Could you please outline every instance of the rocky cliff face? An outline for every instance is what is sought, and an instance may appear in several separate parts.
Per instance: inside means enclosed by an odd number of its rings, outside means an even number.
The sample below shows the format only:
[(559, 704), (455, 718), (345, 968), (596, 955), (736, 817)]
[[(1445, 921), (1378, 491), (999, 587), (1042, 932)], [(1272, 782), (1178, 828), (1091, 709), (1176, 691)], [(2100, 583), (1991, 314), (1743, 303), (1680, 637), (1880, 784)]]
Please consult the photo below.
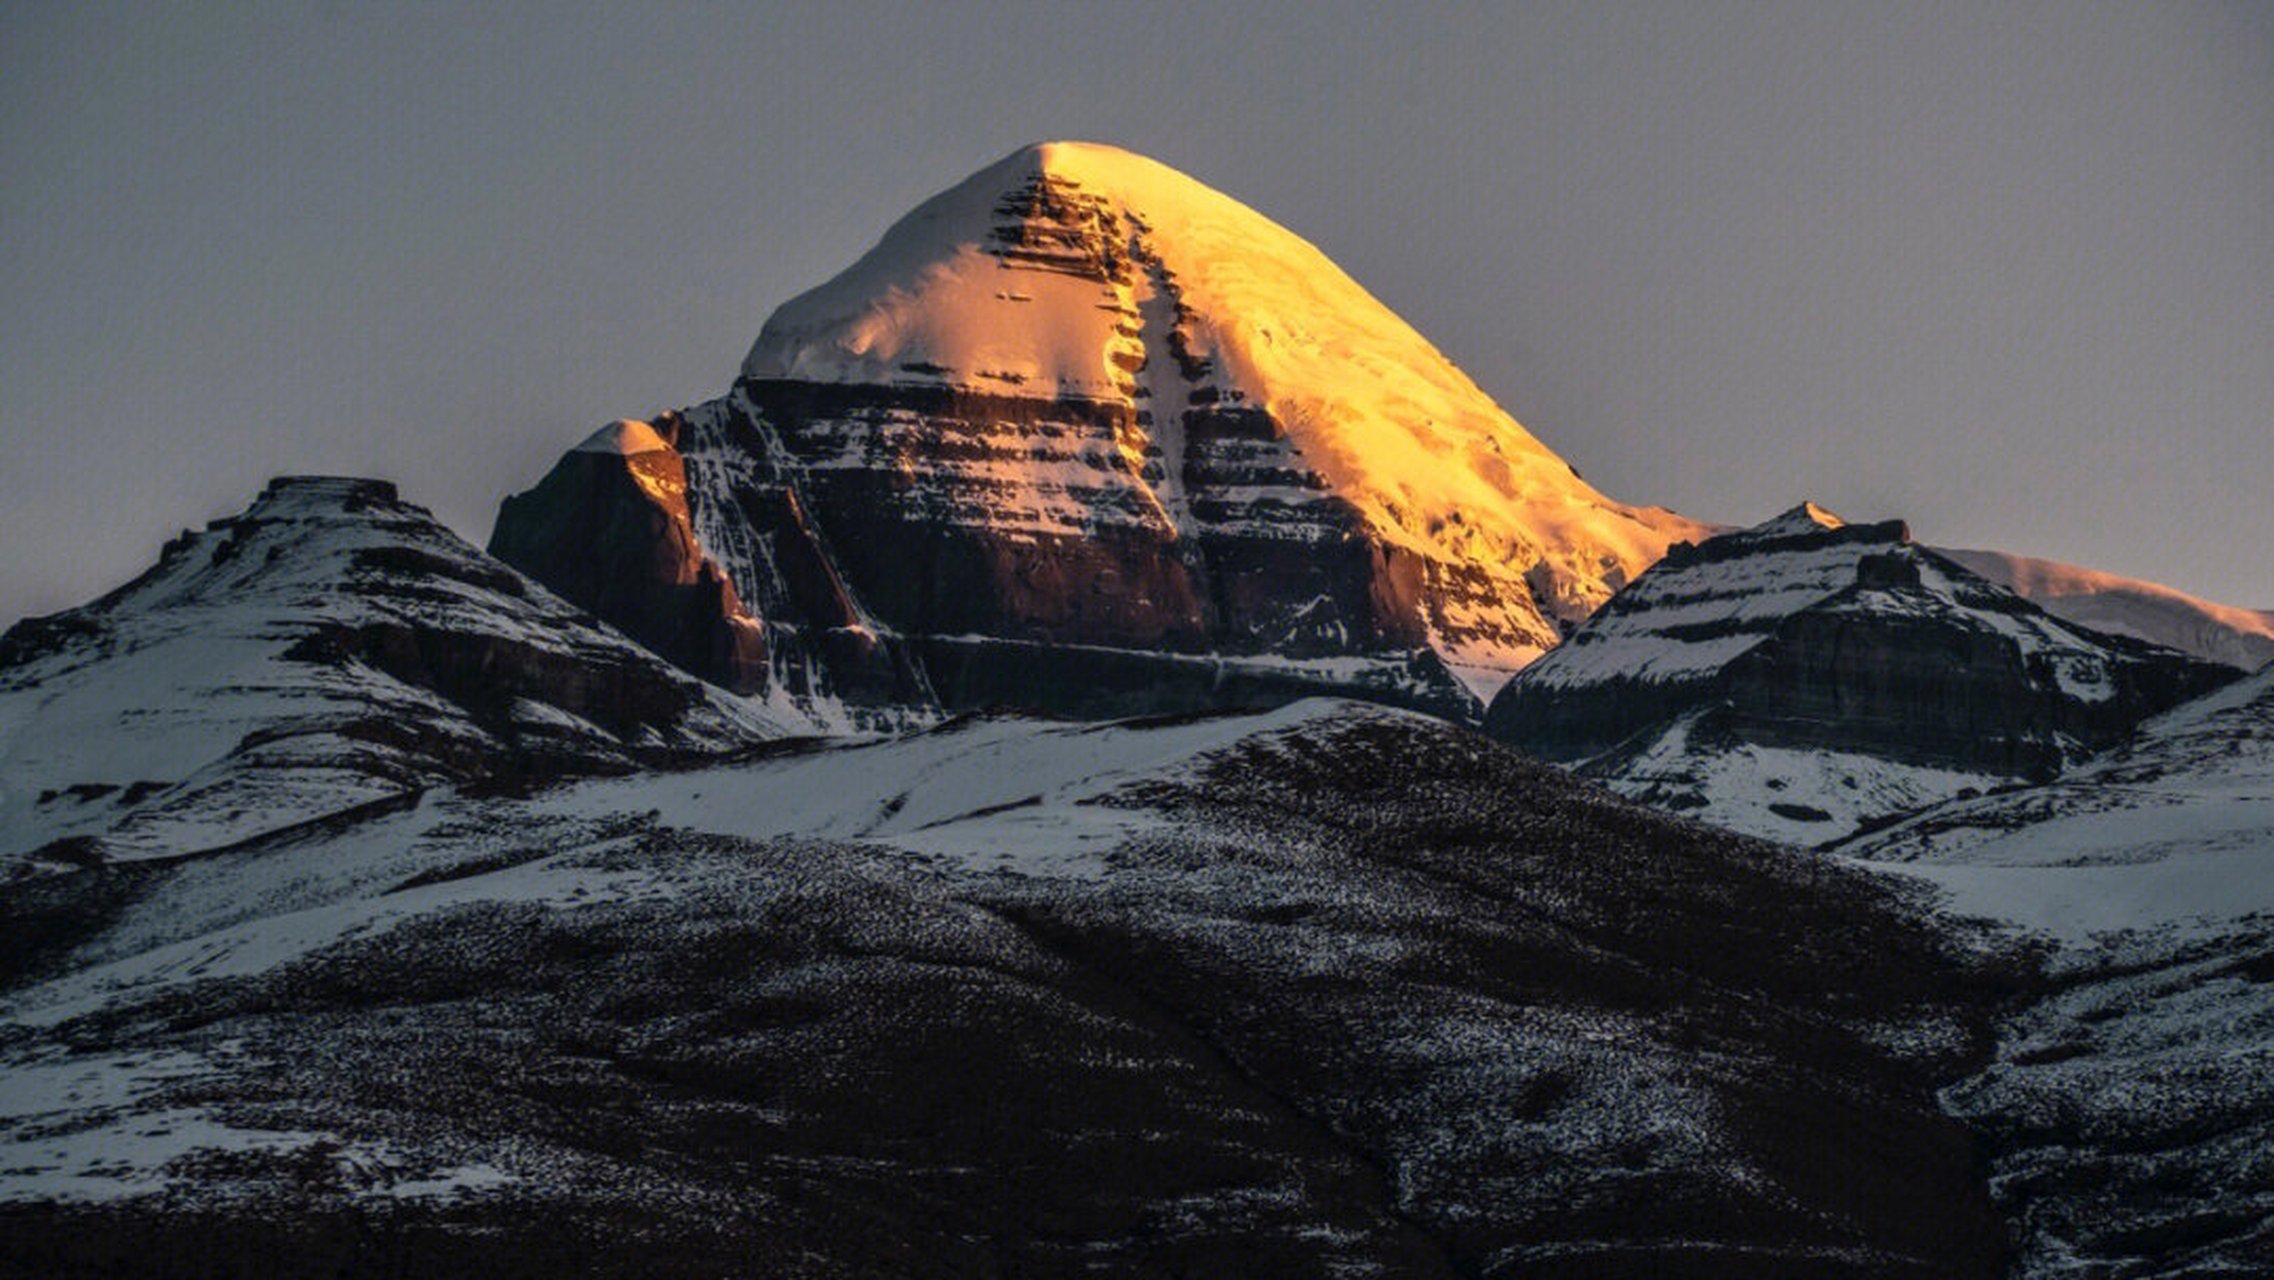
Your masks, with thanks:
[(1573, 762), (1628, 794), (1754, 832), (1813, 843), (1847, 834), (1855, 825), (1973, 789), (2051, 777), (2072, 760), (2118, 739), (2149, 715), (2233, 677), (2230, 670), (2173, 651), (2068, 625), (1911, 541), (1900, 522), (1855, 527), (1806, 504), (1762, 526), (1672, 551), (1566, 644), (1512, 681), (1490, 710), (1487, 731), (1535, 753)]
[(623, 421), (604, 428), (563, 458), (535, 489), (508, 499), (489, 551), (508, 564), (550, 585), (573, 604), (617, 621), (634, 640), (688, 672), (739, 693), (763, 692), (767, 684), (763, 631), (743, 608), (733, 586), (698, 544), (688, 512), (685, 469), (666, 436), (644, 422)]
[[(1001, 699), (1081, 714), (1168, 710), (1333, 689), (1475, 719), (1492, 690), (1697, 524), (1664, 511), (1621, 506), (1594, 491), (1421, 339), (1309, 245), (1231, 200), (1155, 163), (1107, 147), (1056, 143), (1024, 150), (916, 209), (844, 275), (783, 306), (763, 329), (731, 394), (674, 417), (693, 531), (776, 644), (775, 675), (851, 704), (929, 696), (952, 708)], [(544, 577), (548, 531), (525, 500), (502, 513), (495, 544)], [(638, 600), (607, 614), (638, 635)]]
[(576, 773), (611, 772), (732, 752), (786, 731), (781, 717), (692, 679), (461, 540), (379, 481), (290, 476), (273, 482), (245, 512), (174, 540), (144, 576), (85, 607), (17, 624), (0, 643), (0, 855), (121, 856), (188, 853), (375, 805), (406, 802), (436, 784), (525, 782)]

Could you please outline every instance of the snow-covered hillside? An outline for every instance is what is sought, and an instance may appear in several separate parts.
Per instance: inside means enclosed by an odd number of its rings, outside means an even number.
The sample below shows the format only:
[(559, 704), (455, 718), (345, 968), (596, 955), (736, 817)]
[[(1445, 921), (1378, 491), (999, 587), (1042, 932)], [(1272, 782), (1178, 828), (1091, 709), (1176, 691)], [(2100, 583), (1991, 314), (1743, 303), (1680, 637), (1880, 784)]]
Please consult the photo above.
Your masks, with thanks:
[(1439, 1278), (1541, 1268), (1640, 1280), (1740, 1258), (1751, 1271), (1836, 1277), (1993, 1277), (2000, 1237), (1967, 1135), (1932, 1107), (1930, 1088), (1981, 1058), (1989, 1009), (2010, 979), (1863, 874), (1800, 865), (1784, 851), (1639, 810), (1437, 720), (1362, 705), (1308, 701), (1268, 715), (1070, 726), (990, 716), (875, 744), (783, 743), (729, 766), (571, 784), (524, 797), (433, 790), (416, 807), (178, 861), (46, 877), (0, 906), (0, 1264), (48, 1275), (157, 1275), (183, 1256), (235, 1271), (392, 1268), (425, 1276), (534, 1275), (553, 1269), (730, 1277), (785, 1256), (813, 1276), (1214, 1272)]
[(2061, 618), (2099, 631), (2146, 640), (2250, 672), (2274, 661), (2274, 613), (2208, 602), (2159, 584), (2065, 564), (1994, 551), (1942, 549), (1941, 553), (1985, 578), (2016, 592)]
[(465, 543), (381, 482), (300, 477), (275, 480), (245, 512), (173, 541), (148, 573), (86, 607), (18, 624), (0, 644), (0, 858), (49, 848), (51, 858), (185, 854), (369, 805), (404, 799), (437, 782), (559, 771), (606, 770), (730, 751), (786, 732), (783, 717), (690, 679)]
[(2035, 1278), (2097, 1273), (2169, 1278), (2258, 1274), (2274, 1247), (2274, 950), (2274, 667), (2149, 721), (2128, 741), (2050, 783), (1942, 804), (1839, 849), (1875, 869), (1932, 884), (1952, 909), (2026, 930), (2054, 944), (2047, 996), (2016, 1017), (1996, 1064), (1946, 1094), (1946, 1104), (1984, 1134), (1996, 1154), (1992, 1180), (2021, 1245), (2015, 1274)]
[(2199, 922), (2215, 928), (2258, 913), (2274, 914), (2274, 666), (2146, 722), (2129, 740), (2048, 783), (1939, 805), (1840, 848), (1844, 855), (1896, 864), (1949, 890), (1958, 909), (2004, 919), (2080, 941), (2107, 932)]
[[(2030, 1278), (2085, 1258), (2171, 1278), (2231, 1268), (2269, 1234), (2267, 1032), (2265, 896), (2237, 889), (2267, 844), (2274, 671), (2155, 720), (2066, 792), (2017, 790), (1888, 831), (1937, 851), (1901, 865), (1821, 859), (1638, 807), (1435, 718), (1369, 703), (1287, 699), (1276, 711), (1072, 724), (985, 713), (890, 738), (785, 737), (786, 713), (696, 682), (461, 542), (376, 482), (288, 478), (94, 605), (14, 628), (0, 645), (0, 812), (20, 874), (0, 897), (0, 1275), (152, 1275), (183, 1256), (234, 1268), (497, 1276), (593, 1267), (725, 1276), (791, 1253), (822, 1275), (1207, 1269), (1229, 1257), (1270, 1274), (1468, 1275), (1558, 1267), (1589, 1275), (1999, 1276), (2010, 1230)], [(1689, 787), (1780, 802), (1898, 806), (1959, 784), (1872, 738), (1884, 719), (1932, 746), (1946, 705), (1994, 715), (2016, 750), (2030, 729), (2125, 716), (2154, 671), (2192, 680), (2208, 667), (2070, 629), (1901, 537), (1805, 507), (1758, 529), (1680, 551), (1629, 589), (1659, 617), (1615, 605), (1577, 659), (1634, 647), (1662, 689), (1719, 691), (1650, 740)], [(603, 432), (591, 478), (629, 526), (660, 512), (681, 540), (652, 581), (704, 581), (678, 421)], [(2185, 934), (2039, 956), (1975, 925), (1929, 915), (1925, 876), (1970, 908), (2085, 935), (2060, 896), (2079, 886), (2149, 923), (2222, 907)], [(1997, 840), (2035, 822), (2045, 838), (2019, 866), (1996, 863)], [(1240, 679), (1217, 655), (1160, 655), (1213, 682)], [(891, 641), (845, 613), (846, 643)], [(1694, 661), (1737, 635), (1733, 660)]]

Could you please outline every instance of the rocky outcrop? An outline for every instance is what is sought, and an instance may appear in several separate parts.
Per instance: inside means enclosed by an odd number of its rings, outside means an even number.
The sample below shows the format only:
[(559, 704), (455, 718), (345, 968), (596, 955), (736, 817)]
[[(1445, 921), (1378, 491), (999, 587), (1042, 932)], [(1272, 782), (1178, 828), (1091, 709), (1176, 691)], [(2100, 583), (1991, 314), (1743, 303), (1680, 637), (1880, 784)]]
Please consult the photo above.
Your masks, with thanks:
[(739, 693), (763, 693), (767, 683), (763, 631), (745, 610), (733, 586), (699, 546), (687, 509), (685, 468), (670, 444), (678, 423), (667, 416), (656, 425), (626, 420), (605, 427), (561, 459), (533, 490), (507, 498), (488, 549), (500, 560), (545, 583), (569, 601), (610, 620), (644, 646), (692, 674)]
[(1774, 520), (1699, 543), (1676, 543), (1655, 567), (1618, 594), (1561, 648), (1507, 685), (1496, 698), (1486, 721), (1487, 732), (1551, 760), (1576, 761), (1600, 754), (1686, 709), (1717, 697), (1729, 662), (1770, 638), (1792, 614), (1851, 586), (1865, 556), (1908, 543), (1909, 529), (1900, 521), (1851, 526), (1810, 503)]
[[(680, 419), (695, 517), (771, 624), (788, 622), (803, 661), (776, 663), (811, 687), (872, 704), (926, 696), (951, 709), (1006, 703), (1072, 715), (1137, 713), (1284, 701), (1332, 689), (1464, 718), (1477, 714), (1477, 701), (1429, 647), (1420, 604), (1426, 572), (1417, 557), (1367, 538), (1348, 503), (1318, 489), (1302, 505), (1277, 501), (1256, 521), (1233, 520), (1215, 493), (1286, 479), (1283, 472), (1217, 461), (1224, 474), (1191, 487), (1201, 508), (1222, 518), (1181, 531), (1109, 490), (1128, 478), (1105, 448), (1127, 411), (1083, 402), (1040, 402), (931, 389), (881, 390), (752, 382)], [(1268, 427), (1255, 416), (1195, 413), (1200, 459), (1239, 453), (1230, 442), (1268, 443)], [(1040, 459), (1058, 476), (1045, 491), (1027, 479), (1003, 480), (1000, 470)], [(1091, 519), (1044, 517), (1069, 501), (1097, 513)]]
[(1857, 526), (1805, 505), (1761, 526), (1671, 551), (1559, 649), (1514, 679), (1492, 705), (1486, 731), (1544, 757), (1572, 762), (1624, 792), (1751, 831), (1814, 842), (1844, 835), (1860, 822), (1973, 789), (2051, 777), (2072, 760), (2119, 739), (2147, 716), (2232, 678), (2232, 671), (2156, 646), (2069, 625), (1912, 541), (1901, 522)]
[(2224, 669), (2140, 642), (2064, 628), (2077, 643), (2065, 645), (2048, 615), (1927, 550), (1906, 547), (1861, 558), (1852, 587), (1784, 621), (1770, 639), (1730, 663), (1720, 690), (1735, 729), (1747, 738), (1782, 746), (1866, 752), (1912, 763), (1942, 765), (2030, 779), (2048, 779), (2079, 753), (2112, 744), (2149, 716), (2233, 678)]

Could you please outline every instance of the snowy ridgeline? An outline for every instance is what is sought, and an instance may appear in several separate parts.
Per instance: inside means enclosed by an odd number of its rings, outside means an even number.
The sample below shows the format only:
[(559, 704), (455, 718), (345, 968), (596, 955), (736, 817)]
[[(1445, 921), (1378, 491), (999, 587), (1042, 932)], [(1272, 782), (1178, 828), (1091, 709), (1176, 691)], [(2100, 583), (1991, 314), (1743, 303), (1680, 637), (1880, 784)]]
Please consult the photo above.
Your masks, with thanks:
[(1994, 551), (1942, 549), (1941, 553), (1982, 577), (2013, 590), (2065, 620), (2099, 631), (2160, 644), (2244, 671), (2255, 671), (2274, 661), (2274, 611), (2248, 609), (2202, 600), (2162, 585), (2055, 562)]
[(785, 732), (795, 721), (772, 707), (727, 695), (684, 675), (469, 545), (380, 482), (318, 478), (276, 480), (246, 512), (177, 539), (148, 573), (88, 606), (17, 627), (0, 668), (0, 859), (84, 840), (75, 857), (180, 856), (368, 805), (413, 798), (422, 788), (508, 773), (611, 771), (735, 751)]

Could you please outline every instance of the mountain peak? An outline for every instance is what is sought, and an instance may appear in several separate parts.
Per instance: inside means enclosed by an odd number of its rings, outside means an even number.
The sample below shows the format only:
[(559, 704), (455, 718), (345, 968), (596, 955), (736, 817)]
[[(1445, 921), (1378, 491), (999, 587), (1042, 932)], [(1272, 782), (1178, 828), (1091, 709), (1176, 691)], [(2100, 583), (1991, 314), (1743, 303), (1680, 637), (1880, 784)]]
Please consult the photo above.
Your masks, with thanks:
[(0, 758), (15, 762), (0, 788), (0, 861), (58, 838), (98, 838), (120, 856), (188, 852), (470, 779), (605, 772), (738, 750), (786, 729), (770, 710), (700, 684), (463, 541), (385, 481), (292, 475), (271, 481), (244, 511), (173, 540), (144, 574), (87, 606), (19, 624), (0, 637)]
[[(1805, 501), (1762, 523), (1719, 535), (1710, 545), (1716, 545), (1725, 553), (1744, 548), (1748, 550), (1765, 544), (1778, 545), (1795, 541), (1812, 544), (1818, 542), (1908, 544), (1912, 539), (1907, 523), (1899, 519), (1857, 525), (1812, 501)], [(1690, 554), (1708, 553), (1700, 549)]]
[(1806, 500), (1780, 518), (1782, 520), (1805, 521), (1827, 529), (1843, 528), (1847, 523), (1846, 519), (1811, 501)]
[[(1102, 456), (1129, 472), (1099, 478), (1113, 508), (1157, 514), (1180, 541), (1195, 536), (1194, 476), (1234, 450), (1202, 440), (1196, 416), (1249, 423), (1242, 453), (1270, 457), (1271, 498), (1292, 505), (1334, 494), (1384, 543), (1467, 574), (1505, 578), (1477, 596), (1536, 602), (1536, 616), (1490, 627), (1528, 637), (1475, 660), (1502, 673), (1522, 664), (1680, 538), (1711, 531), (1671, 512), (1616, 503), (1592, 488), (1414, 329), (1301, 236), (1187, 174), (1119, 147), (1082, 141), (1027, 145), (917, 206), (844, 273), (782, 305), (767, 321), (741, 369), (752, 387), (795, 385), (934, 404), (944, 395), (1122, 420)], [(1045, 532), (1088, 537), (1097, 520), (1061, 495), (1063, 469), (1050, 460), (1003, 458), (980, 476), (995, 493), (1019, 492), (1018, 511), (1045, 513)]]
[(1147, 155), (1108, 143), (1074, 139), (1060, 139), (1032, 142), (980, 173), (984, 174), (1000, 170), (1049, 175), (1073, 181), (1109, 185), (1151, 181), (1202, 187), (1196, 180)]
[(1912, 540), (1900, 519), (1853, 526), (1806, 502), (1774, 520), (1671, 554), (1621, 591), (1562, 646), (1518, 674), (1491, 706), (1486, 731), (1538, 755), (1573, 762), (1622, 793), (1753, 834), (1810, 843), (1845, 835), (1874, 814), (1936, 802), (1962, 790), (2051, 775), (2082, 748), (2109, 745), (2144, 717), (2229, 678), (2223, 670), (2164, 649), (2120, 641), (2066, 623)]

